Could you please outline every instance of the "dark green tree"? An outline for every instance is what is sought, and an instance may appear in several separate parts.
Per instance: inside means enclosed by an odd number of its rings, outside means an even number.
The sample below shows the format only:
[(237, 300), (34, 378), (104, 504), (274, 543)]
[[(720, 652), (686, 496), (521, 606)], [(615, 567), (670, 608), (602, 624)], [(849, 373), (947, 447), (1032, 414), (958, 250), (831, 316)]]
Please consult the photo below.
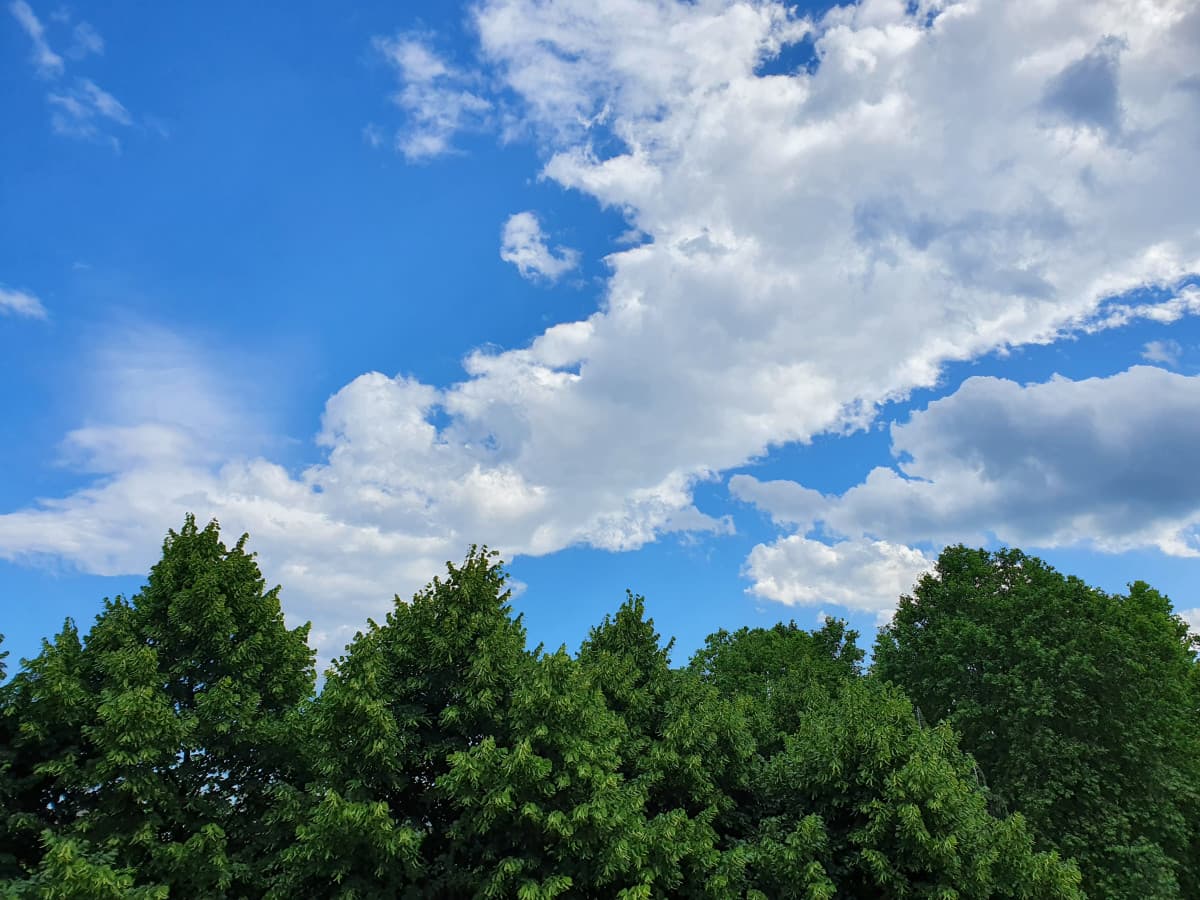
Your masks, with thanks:
[(999, 806), (1025, 814), (1041, 844), (1079, 861), (1088, 896), (1109, 898), (1200, 897), (1196, 863), (1197, 795), (1200, 779), (1195, 659), (1185, 625), (1173, 614), (1166, 598), (1139, 582), (1124, 596), (1111, 596), (1014, 549), (992, 553), (956, 546), (942, 552), (934, 572), (922, 578), (911, 596), (903, 597), (892, 624), (881, 632), (875, 655), (875, 673), (903, 688), (931, 722), (945, 722), (961, 734), (963, 747), (977, 759)]
[(742, 825), (737, 802), (745, 796), (756, 747), (746, 716), (747, 703), (740, 697), (726, 697), (693, 672), (670, 668), (671, 641), (664, 645), (646, 615), (644, 598), (630, 594), (620, 608), (590, 632), (578, 655), (581, 665), (601, 691), (608, 707), (620, 716), (625, 726), (619, 746), (621, 774), (644, 793), (648, 827), (659, 861), (657, 880), (651, 885), (654, 895), (729, 897), (739, 882), (743, 859), (734, 851)]
[(731, 633), (723, 629), (708, 637), (705, 644), (690, 661), (689, 669), (726, 696), (741, 696), (751, 700), (752, 719), (760, 754), (768, 756), (781, 748), (783, 740), (794, 728), (806, 690), (815, 685), (831, 688), (845, 679), (859, 677), (864, 653), (856, 644), (858, 633), (839, 620), (827, 618), (821, 629), (811, 632), (799, 628), (795, 622), (779, 623), (770, 628), (743, 628)]
[(55, 761), (76, 758), (85, 752), (84, 727), (95, 708), (93, 693), (84, 673), (83, 646), (76, 628), (69, 619), (53, 641), (43, 640), (41, 653), (24, 664), (14, 677), (0, 689), (0, 788), (4, 793), (0, 810), (0, 880), (17, 879), (36, 868), (44, 852), (43, 831), (55, 832), (73, 824), (82, 812), (81, 797), (51, 771)]
[(164, 900), (170, 895), (166, 886), (137, 886), (135, 872), (117, 865), (115, 851), (99, 852), (85, 840), (75, 837), (58, 838), (48, 830), (43, 836), (45, 851), (36, 869), (30, 877), (0, 886), (0, 896), (8, 900)]
[(260, 861), (268, 852), (263, 824), (275, 786), (292, 777), (298, 756), (291, 733), (296, 710), (313, 688), (312, 652), (306, 644), (307, 625), (289, 631), (284, 623), (276, 588), (268, 591), (244, 535), (232, 549), (221, 543), (217, 522), (200, 529), (190, 515), (179, 532), (170, 532), (146, 586), (134, 598), (109, 600), (82, 644), (71, 624), (12, 680), (6, 711), (18, 720), (15, 768), (22, 779), (24, 843), (37, 821), (55, 831), (49, 847), (94, 847), (78, 857), (109, 862), (115, 871), (133, 871), (142, 885), (167, 885), (173, 897), (247, 896), (262, 890)]
[(828, 619), (822, 630), (809, 634), (792, 624), (713, 635), (692, 661), (692, 669), (726, 693), (752, 702), (759, 752), (749, 795), (740, 801), (748, 825), (741, 842), (749, 896), (774, 898), (885, 897), (1078, 897), (1078, 871), (1054, 855), (1033, 853), (1031, 836), (1020, 819), (996, 820), (988, 811), (986, 793), (975, 779), (973, 761), (959, 750), (949, 728), (924, 729), (905, 696), (860, 675), (862, 654), (844, 623)]
[[(1080, 898), (1079, 874), (1073, 863), (1064, 862), (1054, 853), (1034, 853), (1032, 836), (1019, 816), (998, 821), (989, 813), (986, 793), (976, 780), (973, 761), (957, 747), (957, 736), (946, 726), (922, 729), (906, 696), (868, 679), (845, 680), (830, 691), (820, 686), (812, 687), (801, 702), (794, 731), (784, 739), (784, 748), (764, 762), (758, 794), (760, 829), (752, 857), (756, 886), (768, 897), (839, 897)], [(800, 892), (803, 876), (809, 879), (808, 892)]]
[(508, 706), (505, 738), (485, 737), (480, 743), (450, 756), (450, 771), (438, 781), (438, 791), (456, 812), (447, 834), (456, 844), (460, 897), (543, 897), (570, 896), (636, 898), (666, 895), (654, 885), (674, 879), (676, 850), (667, 840), (673, 835), (648, 827), (644, 812), (644, 789), (627, 781), (620, 771), (620, 749), (626, 729), (620, 717), (606, 708), (603, 697), (577, 662), (562, 651), (531, 661)]
[(471, 896), (470, 864), (462, 859), (462, 845), (452, 830), (462, 814), (437, 784), (450, 770), (450, 758), (490, 739), (509, 745), (508, 712), (514, 686), (530, 673), (524, 626), (511, 615), (505, 572), (493, 553), (474, 547), (461, 567), (447, 562), (447, 578), (436, 578), (408, 604), (398, 599), (382, 625), (371, 621), (333, 666), (311, 715), (312, 752), (318, 776), (304, 796), (293, 796), (284, 814), (294, 816), (298, 842), (280, 859), (275, 895), (358, 897), (389, 896)]

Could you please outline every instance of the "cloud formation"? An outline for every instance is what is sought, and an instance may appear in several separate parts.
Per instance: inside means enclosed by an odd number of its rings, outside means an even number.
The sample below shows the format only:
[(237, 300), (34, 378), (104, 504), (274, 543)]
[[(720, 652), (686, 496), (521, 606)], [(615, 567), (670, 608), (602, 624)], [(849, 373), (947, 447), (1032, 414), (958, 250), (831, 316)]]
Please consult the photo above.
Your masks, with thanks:
[(536, 214), (530, 210), (511, 215), (503, 227), (500, 254), (501, 259), (516, 266), (522, 277), (532, 280), (542, 279), (553, 282), (579, 265), (579, 252), (571, 248), (559, 246), (551, 250)]
[[(1200, 300), (1182, 286), (1200, 270), (1200, 181), (1177, 176), (1200, 167), (1200, 94), (1185, 87), (1200, 76), (1200, 10), (1185, 0), (1158, 0), (1150, 13), (1123, 0), (1026, 4), (868, 0), (809, 21), (772, 2), (621, 0), (485, 0), (473, 8), (484, 80), (447, 64), (424, 40), (403, 36), (379, 43), (402, 83), (396, 99), (408, 117), (399, 148), (413, 160), (449, 152), (456, 134), (489, 126), (501, 105), (545, 155), (542, 177), (620, 211), (647, 240), (609, 256), (612, 273), (597, 311), (585, 319), (554, 325), (517, 350), (470, 352), (460, 383), (436, 387), (408, 377), (365, 373), (329, 398), (319, 434), (324, 460), (296, 474), (243, 447), (218, 445), (202, 465), (157, 432), (154, 467), (119, 459), (96, 435), (84, 447), (109, 461), (92, 487), (0, 516), (0, 554), (54, 553), (94, 570), (112, 571), (135, 562), (132, 530), (172, 524), (187, 507), (254, 533), (271, 575), (289, 586), (289, 611), (314, 618), (326, 636), (427, 579), (431, 561), (458, 557), (470, 541), (491, 541), (507, 554), (546, 554), (574, 544), (630, 550), (674, 531), (730, 529), (694, 506), (692, 487), (789, 442), (868, 425), (883, 403), (935, 385), (946, 362), (1147, 317), (1164, 320), (1198, 311)], [(1151, 544), (1179, 552), (1190, 547), (1188, 508), (1177, 497), (1160, 513), (1147, 501), (1167, 480), (1135, 466), (1144, 482), (1103, 494), (1106, 465), (1139, 461), (1114, 449), (1087, 484), (1057, 485), (1068, 464), (1052, 451), (1043, 474), (1060, 512), (1044, 521), (1002, 492), (1043, 470), (1034, 459), (1016, 473), (980, 450), (987, 477), (967, 510), (952, 489), (967, 477), (924, 422), (967, 426), (972, 405), (1010, 415), (1015, 441), (1061, 438), (1055, 403), (1086, 419), (1095, 387), (1029, 389), (984, 382), (897, 432), (923, 483), (886, 472), (837, 503), (826, 521), (852, 537), (833, 561), (804, 537), (750, 564), (778, 598), (800, 603), (810, 589), (862, 568), (865, 598), (903, 582), (920, 561), (907, 547), (926, 534), (991, 527), (977, 509), (1039, 540), (1075, 540), (1095, 534), (1108, 549)], [(1109, 62), (1121, 137), (1094, 125), (1108, 107), (1080, 87), (1079, 64), (1115, 35), (1122, 45)], [(1149, 425), (1195, 401), (1189, 384), (1156, 381), (1129, 415)], [(816, 64), (779, 75), (763, 68), (803, 38), (814, 41)], [(1166, 371), (1137, 370), (1114, 388), (1121, 403)], [(1013, 409), (1032, 401), (1047, 432), (1028, 431)], [(113, 427), (161, 426), (148, 415), (115, 417)], [(779, 569), (790, 562), (810, 567), (805, 589)], [(1163, 471), (1178, 475), (1181, 459), (1162, 456)], [(1130, 299), (1148, 288), (1162, 295), (1152, 303)]]
[(23, 290), (13, 289), (0, 285), (0, 315), (44, 319), (48, 316), (45, 308), (39, 299), (33, 294)]
[(422, 161), (455, 152), (453, 140), (457, 133), (482, 129), (493, 103), (471, 90), (474, 80), (468, 73), (452, 66), (438, 55), (421, 35), (403, 33), (392, 37), (376, 37), (372, 45), (395, 71), (400, 86), (392, 99), (405, 115), (405, 125), (395, 134), (395, 148), (410, 161)]
[(1183, 349), (1179, 342), (1172, 339), (1148, 341), (1143, 348), (1142, 357), (1150, 362), (1160, 363), (1170, 367), (1177, 366), (1183, 353)]
[[(748, 569), (756, 594), (778, 595), (778, 562), (817, 542), (805, 537), (814, 531), (849, 540), (830, 549), (835, 556), (872, 539), (891, 547), (923, 543), (938, 546), (959, 541), (1044, 547), (1089, 546), (1112, 553), (1151, 546), (1173, 556), (1200, 556), (1200, 475), (1193, 464), (1200, 437), (1200, 378), (1139, 365), (1112, 377), (1073, 381), (1061, 378), (1025, 386), (994, 377), (968, 379), (957, 391), (891, 428), (895, 468), (875, 467), (863, 482), (839, 496), (824, 497), (791, 481), (762, 482), (742, 474), (730, 479), (730, 492), (768, 512), (777, 523), (795, 526), (796, 534), (754, 549)], [(803, 580), (813, 577), (811, 564), (791, 576)], [(794, 585), (787, 597), (809, 597)]]
[(851, 610), (874, 613), (881, 623), (890, 617), (901, 595), (910, 593), (922, 574), (933, 567), (934, 561), (920, 550), (879, 540), (856, 539), (830, 544), (792, 534), (770, 544), (757, 544), (747, 559), (745, 573), (752, 581), (750, 592), (760, 597), (785, 604), (818, 607), (824, 604), (836, 604)]
[[(119, 149), (120, 141), (106, 130), (110, 126), (131, 126), (132, 118), (123, 104), (89, 78), (75, 76), (70, 85), (48, 91), (47, 101), (51, 109), (51, 124), (55, 133), (63, 136), (87, 140), (104, 140)], [(38, 76), (50, 81), (58, 81), (66, 76), (66, 64), (63, 57), (52, 49), (47, 39), (45, 27), (26, 0), (13, 0), (8, 8), (33, 41), (33, 63)], [(88, 22), (77, 22), (71, 30), (71, 43), (65, 55), (77, 63), (90, 55), (104, 53), (103, 37)], [(50, 17), (64, 27), (70, 24), (70, 13), (60, 12)]]
[(95, 28), (86, 22), (77, 22), (72, 29), (72, 43), (66, 52), (68, 57), (74, 60), (81, 60), (90, 55), (103, 55), (105, 44), (103, 38)]
[(64, 60), (50, 46), (45, 34), (45, 28), (26, 0), (14, 0), (9, 5), (10, 12), (28, 35), (33, 45), (32, 62), (36, 70), (42, 77), (51, 78), (61, 75), (64, 69)]
[[(75, 138), (92, 139), (100, 137), (105, 126), (111, 124), (127, 126), (133, 123), (129, 112), (115, 97), (87, 78), (79, 78), (67, 89), (51, 92), (48, 96), (52, 109), (52, 127), (57, 134)], [(110, 138), (115, 144), (117, 138)]]

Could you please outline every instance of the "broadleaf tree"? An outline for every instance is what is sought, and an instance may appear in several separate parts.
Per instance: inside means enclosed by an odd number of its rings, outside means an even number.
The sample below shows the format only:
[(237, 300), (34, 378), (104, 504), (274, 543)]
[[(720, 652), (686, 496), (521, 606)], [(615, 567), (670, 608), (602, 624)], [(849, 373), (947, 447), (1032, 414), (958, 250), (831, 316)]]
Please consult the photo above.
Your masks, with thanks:
[(930, 721), (947, 723), (961, 735), (963, 747), (975, 757), (997, 802), (1004, 808), (1024, 813), (1041, 843), (1079, 861), (1088, 895), (1113, 899), (1200, 897), (1196, 860), (1197, 794), (1200, 789), (1200, 726), (1194, 689), (1197, 664), (1186, 625), (1171, 612), (1170, 601), (1143, 583), (1134, 583), (1126, 595), (1109, 595), (1016, 550), (978, 551), (960, 545), (943, 550), (935, 567), (900, 604), (892, 623), (882, 631), (875, 651), (875, 672), (905, 690)]

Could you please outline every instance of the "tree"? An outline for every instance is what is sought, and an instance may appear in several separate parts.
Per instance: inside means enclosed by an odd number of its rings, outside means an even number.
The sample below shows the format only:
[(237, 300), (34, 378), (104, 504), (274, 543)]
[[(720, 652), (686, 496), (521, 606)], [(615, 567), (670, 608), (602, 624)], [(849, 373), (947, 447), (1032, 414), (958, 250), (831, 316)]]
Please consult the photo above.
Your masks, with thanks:
[(456, 812), (447, 834), (456, 843), (458, 895), (484, 897), (612, 896), (620, 899), (650, 897), (656, 883), (673, 879), (675, 850), (645, 820), (643, 788), (626, 780), (620, 772), (620, 748), (626, 728), (620, 717), (607, 709), (602, 696), (576, 661), (562, 651), (531, 661), (509, 704), (505, 739), (487, 735), (477, 744), (449, 756), (450, 770), (438, 780), (438, 791)]
[(859, 677), (864, 653), (857, 646), (858, 633), (839, 620), (827, 618), (822, 628), (814, 632), (803, 631), (793, 622), (779, 623), (768, 629), (744, 627), (733, 633), (721, 630), (709, 636), (705, 644), (690, 661), (689, 668), (724, 695), (751, 698), (755, 727), (760, 753), (770, 755), (781, 748), (784, 736), (793, 730), (799, 709), (796, 705), (810, 686), (817, 685), (831, 688), (845, 679)]
[(1078, 871), (1055, 855), (1033, 853), (1031, 837), (1020, 819), (997, 820), (988, 813), (986, 794), (975, 780), (973, 762), (959, 750), (950, 728), (924, 729), (904, 695), (859, 674), (862, 655), (843, 623), (829, 620), (822, 629), (809, 635), (793, 624), (712, 635), (691, 666), (727, 694), (743, 696), (755, 705), (760, 754), (743, 807), (749, 827), (742, 842), (748, 894), (758, 897), (821, 898), (848, 896), (1078, 898)]
[(450, 758), (489, 739), (508, 742), (507, 710), (515, 687), (527, 673), (530, 660), (520, 619), (512, 617), (503, 567), (486, 548), (472, 548), (461, 567), (448, 562), (446, 579), (436, 578), (408, 604), (397, 598), (383, 625), (370, 621), (329, 671), (324, 689), (312, 712), (311, 730), (317, 777), (305, 795), (291, 798), (298, 842), (281, 859), (275, 893), (349, 897), (418, 895), (425, 896), (462, 896), (469, 888), (469, 872), (461, 863), (462, 846), (451, 834), (460, 814), (437, 785), (450, 770)]
[(930, 721), (947, 723), (962, 735), (963, 747), (977, 759), (999, 806), (1024, 813), (1041, 844), (1079, 861), (1088, 896), (1119, 898), (1200, 897), (1195, 867), (1197, 791), (1200, 787), (1200, 746), (1194, 689), (1196, 665), (1185, 625), (1172, 614), (1169, 600), (1139, 581), (1125, 596), (1110, 596), (1013, 549), (993, 553), (958, 546), (943, 550), (934, 573), (922, 577), (911, 596), (903, 597), (892, 624), (881, 632), (875, 654), (875, 673), (905, 689)]
[(45, 852), (37, 868), (28, 878), (0, 886), (0, 895), (7, 900), (165, 900), (170, 892), (163, 885), (137, 886), (133, 870), (117, 866), (115, 851), (100, 852), (78, 837), (60, 838), (48, 830), (43, 836)]
[(109, 600), (82, 644), (72, 624), (12, 681), (6, 711), (18, 721), (15, 768), (22, 774), (27, 836), (35, 819), (56, 832), (48, 847), (81, 847), (83, 841), (118, 870), (135, 872), (141, 884), (168, 886), (173, 897), (242, 896), (260, 889), (259, 859), (267, 852), (262, 824), (274, 787), (289, 776), (296, 757), (290, 730), (298, 706), (313, 690), (312, 652), (306, 644), (308, 626), (286, 629), (276, 589), (267, 590), (244, 535), (232, 549), (224, 547), (216, 521), (201, 529), (190, 515), (179, 532), (170, 532), (147, 584), (134, 598)]
[(3, 804), (0, 808), (0, 882), (18, 878), (37, 867), (44, 853), (43, 831), (53, 832), (73, 824), (82, 811), (79, 794), (69, 790), (51, 770), (54, 762), (79, 757), (84, 751), (84, 727), (95, 705), (83, 669), (83, 646), (74, 623), (68, 620), (53, 641), (43, 640), (41, 653), (24, 663), (12, 680), (0, 688), (0, 778)]
[(727, 698), (693, 672), (670, 668), (671, 641), (664, 645), (645, 613), (645, 598), (630, 593), (618, 611), (592, 630), (579, 651), (579, 662), (602, 694), (609, 709), (618, 714), (624, 722), (619, 745), (620, 771), (626, 780), (644, 792), (645, 812), (660, 863), (658, 877), (651, 886), (654, 895), (728, 896), (739, 881), (742, 861), (733, 851), (741, 828), (737, 798), (744, 796), (756, 747), (742, 698)]

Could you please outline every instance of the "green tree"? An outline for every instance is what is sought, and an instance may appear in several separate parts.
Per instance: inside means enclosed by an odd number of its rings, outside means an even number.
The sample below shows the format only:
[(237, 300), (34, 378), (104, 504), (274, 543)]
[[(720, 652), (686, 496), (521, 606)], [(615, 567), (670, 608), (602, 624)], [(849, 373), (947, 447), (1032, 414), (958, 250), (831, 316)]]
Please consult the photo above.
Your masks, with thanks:
[(1013, 549), (993, 553), (956, 546), (942, 552), (935, 572), (922, 578), (911, 596), (903, 597), (892, 624), (881, 632), (875, 655), (875, 673), (905, 689), (930, 721), (947, 723), (962, 736), (963, 747), (977, 759), (1000, 807), (1023, 812), (1041, 843), (1079, 861), (1088, 896), (1111, 898), (1200, 897), (1195, 865), (1197, 791), (1200, 787), (1195, 662), (1185, 625), (1172, 614), (1168, 599), (1139, 582), (1124, 596), (1110, 596)]
[(165, 900), (170, 893), (164, 885), (137, 886), (134, 871), (117, 866), (115, 851), (100, 852), (78, 837), (59, 838), (48, 830), (43, 836), (45, 851), (37, 868), (30, 877), (0, 887), (0, 896), (7, 900)]
[(297, 758), (291, 731), (298, 704), (312, 693), (312, 652), (306, 644), (307, 625), (289, 631), (284, 624), (277, 589), (267, 590), (244, 535), (232, 549), (224, 547), (216, 521), (201, 529), (190, 515), (179, 532), (170, 532), (146, 586), (131, 599), (109, 600), (82, 644), (72, 624), (12, 681), (6, 711), (18, 721), (15, 767), (25, 779), (24, 839), (37, 819), (55, 831), (55, 841), (84, 840), (119, 871), (132, 870), (143, 884), (166, 884), (174, 897), (244, 896), (260, 890), (261, 860), (268, 852), (262, 825), (275, 786), (291, 777)]
[[(759, 789), (760, 834), (753, 858), (757, 885), (768, 897), (813, 896), (967, 898), (1009, 897), (1078, 898), (1079, 871), (1054, 853), (1034, 853), (1032, 836), (1019, 816), (999, 821), (988, 812), (986, 795), (975, 779), (973, 761), (957, 747), (957, 736), (947, 727), (921, 728), (910, 703), (901, 693), (868, 679), (846, 680), (830, 691), (818, 685), (806, 692), (794, 731), (785, 738), (783, 749), (764, 762)], [(801, 860), (812, 859), (804, 870), (797, 873), (794, 858), (780, 868), (781, 851), (788, 843)], [(800, 875), (807, 875), (814, 887), (799, 893)], [(814, 876), (818, 862), (829, 886)]]
[(383, 625), (370, 621), (330, 670), (309, 722), (317, 777), (306, 794), (292, 797), (284, 813), (293, 817), (298, 841), (281, 858), (275, 890), (277, 896), (462, 896), (469, 888), (469, 866), (462, 865), (462, 847), (451, 831), (461, 814), (437, 785), (450, 770), (450, 757), (481, 744), (487, 738), (508, 745), (507, 716), (514, 686), (527, 674), (530, 661), (522, 622), (512, 617), (504, 570), (493, 553), (473, 547), (462, 566), (447, 563), (447, 578), (436, 578), (408, 604), (397, 598)]
[(693, 672), (670, 668), (671, 641), (664, 646), (651, 620), (646, 618), (644, 598), (630, 593), (618, 611), (591, 630), (578, 655), (584, 670), (600, 690), (608, 707), (624, 721), (619, 744), (620, 770), (624, 778), (644, 792), (648, 831), (658, 860), (652, 895), (728, 897), (739, 882), (743, 860), (732, 850), (738, 845), (735, 836), (742, 828), (737, 801), (745, 795), (756, 747), (746, 715), (747, 704), (742, 698), (727, 698)]
[(44, 852), (43, 831), (54, 832), (74, 823), (82, 812), (80, 792), (71, 791), (51, 770), (54, 762), (78, 757), (85, 752), (84, 727), (96, 705), (84, 672), (83, 646), (75, 625), (69, 619), (53, 641), (43, 640), (40, 654), (23, 662), (22, 668), (0, 690), (0, 789), (4, 794), (0, 808), (0, 881), (21, 878), (23, 874), (36, 868)]
[(561, 896), (651, 897), (654, 885), (674, 877), (675, 850), (662, 839), (671, 837), (649, 829), (644, 815), (644, 790), (625, 780), (620, 771), (620, 749), (626, 728), (620, 717), (606, 708), (603, 697), (576, 661), (562, 650), (530, 662), (520, 683), (516, 685), (507, 712), (507, 738), (484, 737), (478, 744), (450, 755), (450, 771), (438, 780), (438, 791), (456, 812), (447, 834), (456, 844), (459, 896), (547, 898)]
[(862, 654), (844, 623), (828, 619), (822, 630), (809, 634), (792, 624), (713, 635), (692, 661), (692, 669), (730, 696), (741, 696), (754, 705), (751, 717), (759, 736), (759, 757), (751, 778), (751, 793), (741, 801), (748, 827), (740, 844), (749, 896), (775, 898), (886, 897), (1078, 897), (1078, 870), (1054, 855), (1033, 853), (1031, 836), (1020, 819), (996, 820), (988, 811), (986, 794), (975, 779), (973, 761), (959, 750), (950, 728), (923, 729), (903, 694), (860, 675)]
[(721, 630), (709, 636), (690, 662), (689, 669), (726, 696), (740, 696), (751, 700), (752, 718), (760, 754), (768, 756), (781, 748), (784, 737), (794, 729), (801, 708), (797, 706), (810, 686), (817, 685), (831, 688), (846, 679), (860, 676), (863, 653), (856, 643), (859, 634), (840, 620), (827, 618), (821, 629), (811, 633), (799, 628), (795, 622), (779, 623), (770, 628), (742, 628), (735, 632)]

